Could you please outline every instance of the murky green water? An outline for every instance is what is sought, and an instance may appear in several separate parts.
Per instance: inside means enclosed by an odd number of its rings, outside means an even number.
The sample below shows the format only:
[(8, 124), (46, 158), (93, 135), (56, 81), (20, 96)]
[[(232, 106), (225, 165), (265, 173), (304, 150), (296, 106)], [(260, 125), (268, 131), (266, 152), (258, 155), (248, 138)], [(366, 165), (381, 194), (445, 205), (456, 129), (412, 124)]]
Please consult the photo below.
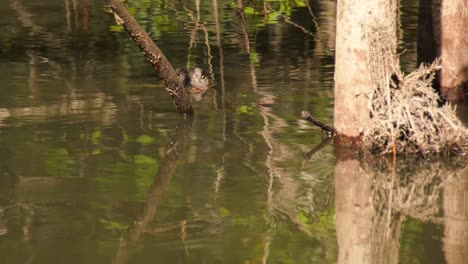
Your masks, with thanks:
[[(196, 1), (128, 1), (131, 11), (156, 41), (175, 67), (204, 67), (215, 84), (200, 100), (193, 102), (196, 115), (192, 120), (177, 116), (173, 103), (149, 65), (127, 35), (106, 11), (101, 0), (26, 1), (9, 0), (0, 2), (0, 197), (0, 263), (466, 263), (468, 246), (467, 169), (454, 163), (430, 163), (421, 159), (416, 165), (398, 167), (396, 178), (388, 178), (388, 161), (376, 171), (362, 164), (335, 163), (332, 144), (313, 150), (323, 139), (320, 130), (300, 119), (300, 112), (306, 109), (321, 119), (332, 123), (335, 2), (311, 1), (309, 6), (302, 1), (245, 2), (248, 40), (233, 1), (202, 1), (197, 9)], [(417, 8), (410, 5), (402, 6), (404, 64), (410, 69), (416, 65), (415, 27)], [(415, 182), (420, 174), (427, 175), (427, 182)], [(359, 209), (371, 203), (375, 209), (370, 211)], [(387, 186), (407, 186), (399, 189)]]

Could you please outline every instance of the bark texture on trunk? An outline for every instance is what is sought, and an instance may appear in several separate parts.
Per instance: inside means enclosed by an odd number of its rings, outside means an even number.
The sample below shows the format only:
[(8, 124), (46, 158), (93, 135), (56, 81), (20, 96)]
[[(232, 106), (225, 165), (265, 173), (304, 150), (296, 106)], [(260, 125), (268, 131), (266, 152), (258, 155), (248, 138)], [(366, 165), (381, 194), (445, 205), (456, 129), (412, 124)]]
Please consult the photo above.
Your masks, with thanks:
[(441, 42), (440, 53), (442, 60), (442, 64), (443, 68), (440, 75), (441, 93), (448, 101), (455, 102), (459, 102), (464, 100), (464, 96), (463, 87), (467, 85), (468, 81), (468, 6), (466, 0), (441, 0), (441, 34), (440, 38)]
[(364, 36), (367, 28), (376, 25), (387, 25), (394, 28), (388, 30), (395, 31), (396, 11), (396, 2), (384, 0), (367, 1), (361, 0), (339, 0), (337, 6), (337, 18), (335, 68), (335, 91), (334, 124), (338, 136), (343, 136), (359, 140), (364, 129), (370, 122), (370, 118), (368, 106), (369, 94), (372, 88), (372, 83), (370, 71), (367, 63), (370, 49), (369, 45)]
[(190, 99), (177, 74), (172, 66), (163, 53), (145, 31), (141, 27), (134, 18), (128, 11), (124, 4), (118, 0), (105, 0), (105, 2), (120, 19), (125, 28), (137, 45), (143, 51), (146, 58), (153, 66), (154, 70), (163, 78), (166, 89), (171, 96), (179, 113), (183, 114), (192, 115), (193, 113), (193, 109), (190, 103)]

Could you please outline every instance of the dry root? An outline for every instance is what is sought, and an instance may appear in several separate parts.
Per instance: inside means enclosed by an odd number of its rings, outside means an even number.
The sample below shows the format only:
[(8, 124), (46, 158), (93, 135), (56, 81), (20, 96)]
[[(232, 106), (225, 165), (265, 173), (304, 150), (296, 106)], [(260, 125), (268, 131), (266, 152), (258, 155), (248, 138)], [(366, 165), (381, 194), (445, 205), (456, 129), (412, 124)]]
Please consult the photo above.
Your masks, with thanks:
[(466, 147), (468, 136), (468, 130), (461, 122), (456, 115), (456, 108), (447, 103), (441, 107), (440, 96), (431, 88), (436, 72), (441, 69), (440, 60), (436, 61), (430, 65), (423, 65), (412, 73), (405, 75), (400, 71), (399, 62), (396, 55), (392, 52), (393, 48), (387, 43), (391, 43), (391, 36), (376, 29), (370, 29), (366, 35), (371, 47), (371, 51), (368, 62), (371, 73), (374, 88), (370, 96), (369, 105), (372, 123), (364, 132), (363, 140), (367, 147), (378, 153), (390, 153), (394, 150), (407, 153), (421, 153), (451, 151), (462, 151)]

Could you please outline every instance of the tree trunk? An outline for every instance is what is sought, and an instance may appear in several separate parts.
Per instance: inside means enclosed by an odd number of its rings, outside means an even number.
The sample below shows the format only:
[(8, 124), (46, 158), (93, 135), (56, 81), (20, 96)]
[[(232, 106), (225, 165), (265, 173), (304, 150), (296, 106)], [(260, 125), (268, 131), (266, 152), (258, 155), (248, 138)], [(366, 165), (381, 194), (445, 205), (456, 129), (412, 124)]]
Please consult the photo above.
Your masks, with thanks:
[(179, 113), (183, 114), (192, 115), (193, 113), (193, 109), (190, 103), (189, 97), (179, 78), (179, 77), (166, 57), (149, 36), (141, 27), (134, 18), (128, 11), (124, 4), (118, 0), (105, 0), (105, 2), (122, 21), (125, 28), (135, 42), (144, 53), (147, 60), (152, 64), (155, 71), (163, 78), (166, 89), (171, 96)]
[[(334, 119), (334, 126), (339, 137), (347, 140), (340, 140), (341, 143), (352, 142), (359, 142), (364, 129), (370, 122), (370, 116), (368, 106), (368, 96), (372, 88), (372, 81), (369, 67), (367, 62), (368, 60), (370, 45), (364, 36), (368, 28), (377, 25), (383, 25), (383, 29), (395, 32), (396, 26), (396, 2), (384, 0), (367, 1), (359, 0), (339, 0), (337, 6), (337, 27), (335, 65), (335, 96)], [(396, 42), (396, 32), (395, 34), (395, 44)]]
[(441, 92), (443, 97), (452, 102), (462, 102), (464, 99), (463, 87), (468, 84), (468, 8), (466, 0), (442, 0), (440, 13), (441, 17), (441, 32), (440, 39), (441, 41), (440, 54), (442, 58), (442, 64), (443, 68), (440, 76)]

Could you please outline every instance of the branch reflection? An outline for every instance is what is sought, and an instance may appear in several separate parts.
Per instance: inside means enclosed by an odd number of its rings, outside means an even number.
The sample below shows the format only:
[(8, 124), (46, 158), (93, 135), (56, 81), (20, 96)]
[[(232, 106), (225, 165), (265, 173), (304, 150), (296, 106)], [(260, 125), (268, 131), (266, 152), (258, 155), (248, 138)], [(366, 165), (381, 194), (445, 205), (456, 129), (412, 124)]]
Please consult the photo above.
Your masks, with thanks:
[[(113, 263), (117, 264), (126, 263), (127, 259), (131, 256), (134, 246), (139, 240), (142, 233), (145, 232), (155, 215), (164, 195), (170, 184), (173, 175), (177, 166), (177, 162), (182, 154), (183, 154), (186, 146), (189, 141), (189, 133), (193, 122), (193, 118), (184, 118), (180, 117), (179, 121), (171, 138), (169, 143), (166, 148), (165, 155), (157, 172), (153, 183), (150, 189), (143, 212), (140, 218), (134, 222), (123, 236), (120, 241), (115, 258)], [(185, 230), (184, 221), (181, 224), (181, 232)]]

